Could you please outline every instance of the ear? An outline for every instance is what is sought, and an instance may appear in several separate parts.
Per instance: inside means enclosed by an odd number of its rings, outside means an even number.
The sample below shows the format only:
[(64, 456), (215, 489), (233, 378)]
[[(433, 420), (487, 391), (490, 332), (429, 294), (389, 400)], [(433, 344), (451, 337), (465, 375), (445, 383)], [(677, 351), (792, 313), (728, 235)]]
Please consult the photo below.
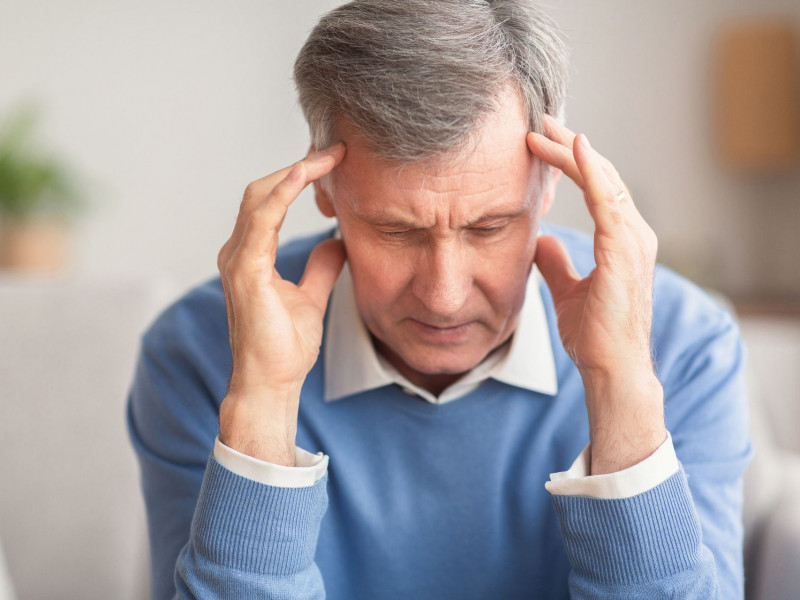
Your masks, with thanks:
[(542, 182), (542, 210), (541, 215), (544, 216), (548, 213), (554, 202), (555, 192), (557, 184), (562, 174), (561, 170), (551, 165), (543, 165)]
[[(319, 180), (313, 182), (315, 198), (316, 203), (321, 213), (325, 216), (329, 218), (335, 217), (336, 215), (333, 203), (329, 194), (325, 189), (326, 186)], [(330, 183), (329, 179), (326, 183)]]

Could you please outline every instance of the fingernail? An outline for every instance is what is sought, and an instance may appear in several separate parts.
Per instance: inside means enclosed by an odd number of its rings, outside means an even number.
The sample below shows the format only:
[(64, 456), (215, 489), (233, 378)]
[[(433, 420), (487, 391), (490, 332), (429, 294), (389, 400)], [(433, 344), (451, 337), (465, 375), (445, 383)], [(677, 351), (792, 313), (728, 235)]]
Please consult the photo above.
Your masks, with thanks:
[(338, 142), (322, 150), (314, 152), (307, 157), (309, 161), (316, 162), (320, 162), (329, 158), (333, 155), (340, 151), (344, 146), (343, 142)]
[(585, 134), (581, 134), (581, 143), (584, 149), (588, 150), (592, 148), (589, 142), (588, 138)]
[(321, 162), (330, 158), (330, 153), (326, 150), (321, 151), (317, 151), (307, 156), (307, 160), (313, 163)]
[(345, 146), (344, 142), (340, 141), (332, 144), (322, 151), (323, 153), (330, 154), (335, 154), (341, 151)]

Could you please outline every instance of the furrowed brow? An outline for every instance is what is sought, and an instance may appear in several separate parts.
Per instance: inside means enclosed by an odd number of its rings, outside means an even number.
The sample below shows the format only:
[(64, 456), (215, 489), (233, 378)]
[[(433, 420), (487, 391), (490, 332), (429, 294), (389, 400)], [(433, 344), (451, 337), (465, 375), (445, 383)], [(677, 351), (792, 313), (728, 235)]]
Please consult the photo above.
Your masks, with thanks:
[(389, 228), (403, 229), (414, 229), (418, 228), (418, 225), (401, 217), (382, 213), (363, 213), (358, 215), (359, 219), (373, 226)]
[(513, 220), (522, 216), (527, 212), (527, 208), (522, 208), (522, 209), (510, 211), (504, 211), (493, 213), (488, 213), (477, 218), (469, 222), (465, 227), (474, 227), (481, 224), (493, 221)]
[[(373, 226), (394, 229), (421, 229), (418, 224), (414, 222), (395, 215), (387, 214), (382, 212), (374, 213), (363, 213), (358, 215), (359, 219)], [(464, 228), (474, 227), (495, 221), (512, 220), (516, 219), (524, 215), (527, 211), (527, 207), (515, 210), (492, 212), (478, 217), (465, 224)]]

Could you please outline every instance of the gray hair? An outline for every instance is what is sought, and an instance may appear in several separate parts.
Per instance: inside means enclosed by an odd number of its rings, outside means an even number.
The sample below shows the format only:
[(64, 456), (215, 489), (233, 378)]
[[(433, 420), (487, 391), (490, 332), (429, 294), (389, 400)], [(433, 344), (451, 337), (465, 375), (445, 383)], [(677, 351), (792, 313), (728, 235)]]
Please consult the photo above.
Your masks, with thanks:
[(519, 91), (531, 130), (542, 133), (544, 112), (562, 120), (567, 83), (568, 53), (556, 24), (527, 0), (355, 0), (326, 13), (310, 34), (295, 63), (294, 74), (300, 103), (311, 132), (312, 143), (321, 150), (337, 140), (337, 121), (342, 117), (353, 123), (374, 154), (401, 164), (449, 154), (462, 147), (497, 105), (497, 98), (510, 83)]

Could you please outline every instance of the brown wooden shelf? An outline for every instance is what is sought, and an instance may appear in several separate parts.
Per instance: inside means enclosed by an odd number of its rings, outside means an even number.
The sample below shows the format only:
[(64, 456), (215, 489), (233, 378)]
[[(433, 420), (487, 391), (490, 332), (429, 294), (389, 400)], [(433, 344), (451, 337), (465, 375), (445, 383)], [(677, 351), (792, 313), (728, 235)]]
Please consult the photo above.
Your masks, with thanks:
[(784, 318), (795, 318), (800, 319), (800, 297), (743, 297), (732, 299), (739, 317), (758, 316), (772, 316)]

